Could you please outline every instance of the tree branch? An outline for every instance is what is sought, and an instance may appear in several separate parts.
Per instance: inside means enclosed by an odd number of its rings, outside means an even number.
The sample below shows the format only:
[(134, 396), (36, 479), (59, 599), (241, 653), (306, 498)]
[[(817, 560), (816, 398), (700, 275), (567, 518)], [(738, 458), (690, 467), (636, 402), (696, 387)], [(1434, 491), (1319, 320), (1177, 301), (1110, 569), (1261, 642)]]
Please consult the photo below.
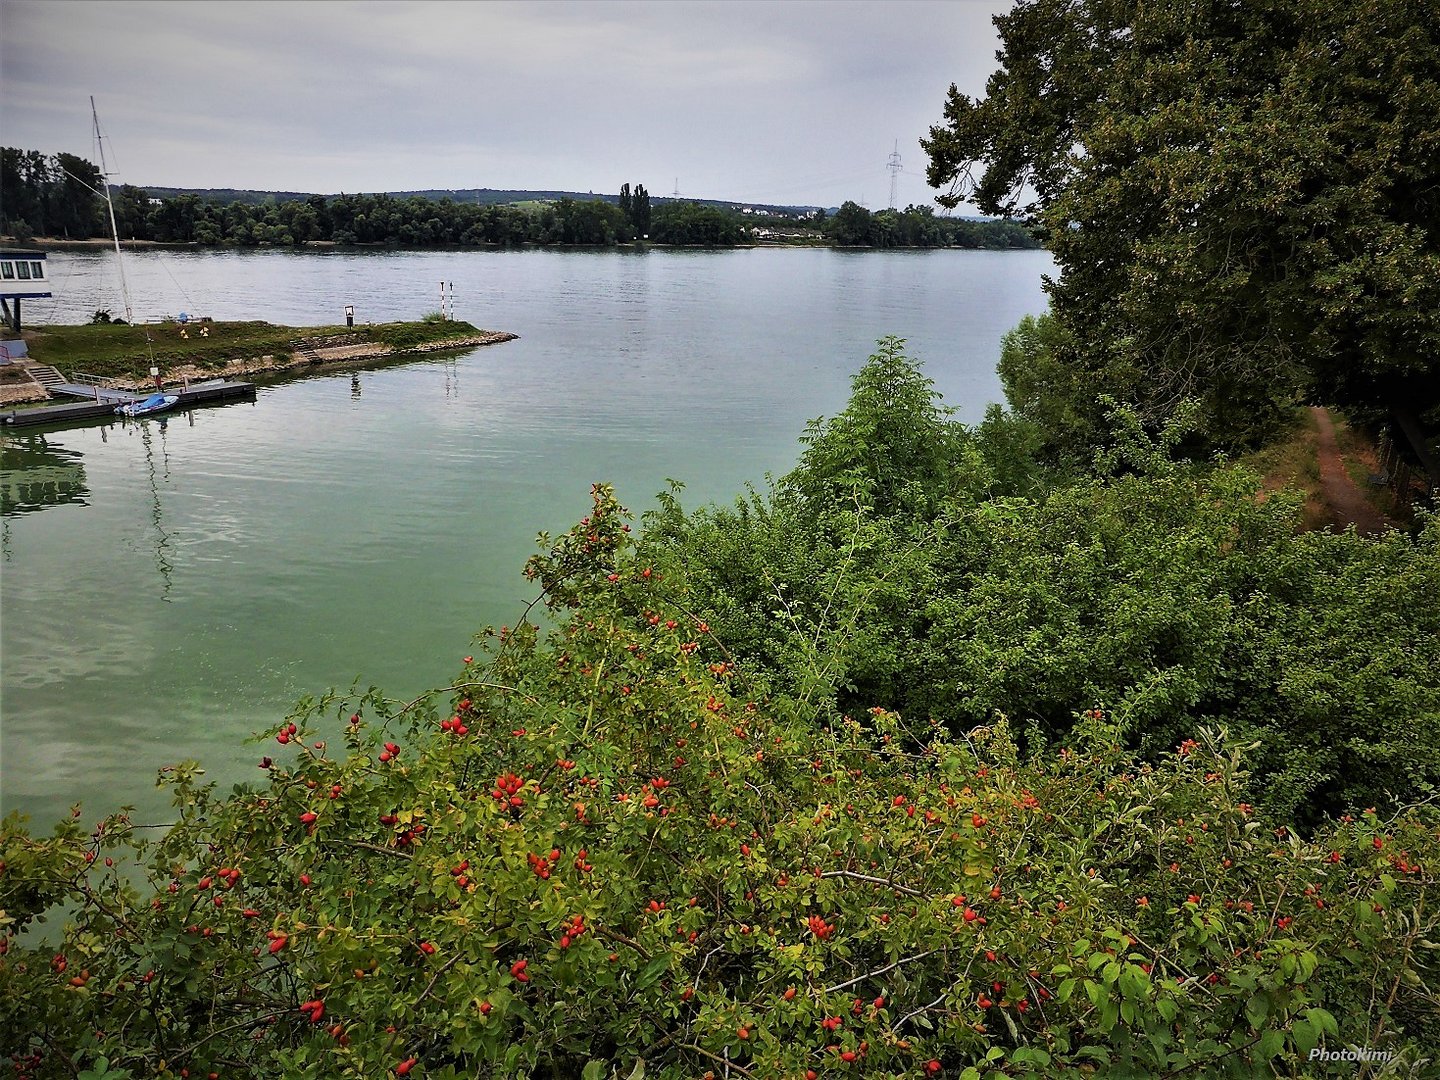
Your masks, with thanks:
[(847, 981), (825, 989), (821, 992), (827, 994), (834, 993), (871, 978), (877, 977), (908, 963), (917, 961), (941, 951), (940, 949), (933, 949), (922, 953), (900, 959), (884, 967), (853, 978)]

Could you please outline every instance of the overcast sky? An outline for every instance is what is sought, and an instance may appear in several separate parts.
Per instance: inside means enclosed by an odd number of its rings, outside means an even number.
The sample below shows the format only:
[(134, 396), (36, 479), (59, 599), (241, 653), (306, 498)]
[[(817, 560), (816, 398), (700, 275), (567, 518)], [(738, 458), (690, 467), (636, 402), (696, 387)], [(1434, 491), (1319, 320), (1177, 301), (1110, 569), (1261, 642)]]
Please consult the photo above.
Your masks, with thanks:
[(986, 0), (870, 0), (866, 2), (704, 2), (621, 0), (578, 2), (152, 2), (69, 0), (0, 0), (0, 142), (25, 149), (72, 152), (94, 160), (89, 97), (94, 94), (115, 181), (141, 185), (250, 188), (328, 193), (481, 187), (616, 192), (623, 182), (642, 183), (654, 194), (793, 204), (837, 205), (848, 198), (882, 209), (889, 201), (888, 156), (900, 144), (899, 206), (931, 199), (918, 140), (939, 120), (949, 83), (978, 95), (994, 65), (997, 40), (990, 16), (1011, 4)]

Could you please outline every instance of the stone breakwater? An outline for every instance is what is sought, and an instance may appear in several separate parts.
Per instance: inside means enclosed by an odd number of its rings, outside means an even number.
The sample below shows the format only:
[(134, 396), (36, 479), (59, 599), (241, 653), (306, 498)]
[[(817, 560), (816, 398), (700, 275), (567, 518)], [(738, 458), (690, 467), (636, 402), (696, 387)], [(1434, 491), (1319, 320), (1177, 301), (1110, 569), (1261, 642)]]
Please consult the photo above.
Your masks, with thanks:
[[(518, 335), (499, 331), (474, 334), (404, 347), (396, 347), (376, 342), (356, 343), (342, 339), (340, 343), (327, 345), (323, 339), (299, 343), (297, 348), (287, 356), (271, 355), (233, 360), (221, 366), (178, 365), (165, 370), (164, 379), (169, 386), (188, 380), (194, 382), (215, 379), (230, 379), (316, 367), (377, 360), (395, 356), (428, 353), (496, 344), (516, 339)], [(117, 388), (138, 390), (151, 388), (150, 380), (120, 380), (115, 381)]]

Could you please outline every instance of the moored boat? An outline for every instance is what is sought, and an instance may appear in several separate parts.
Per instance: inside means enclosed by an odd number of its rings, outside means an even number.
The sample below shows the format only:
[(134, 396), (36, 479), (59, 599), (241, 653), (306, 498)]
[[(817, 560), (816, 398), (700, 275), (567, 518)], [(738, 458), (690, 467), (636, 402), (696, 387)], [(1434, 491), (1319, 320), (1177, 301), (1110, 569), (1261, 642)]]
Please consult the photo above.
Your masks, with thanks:
[(170, 408), (179, 401), (179, 396), (156, 393), (144, 399), (124, 404), (116, 408), (116, 414), (131, 417), (137, 417), (160, 412)]

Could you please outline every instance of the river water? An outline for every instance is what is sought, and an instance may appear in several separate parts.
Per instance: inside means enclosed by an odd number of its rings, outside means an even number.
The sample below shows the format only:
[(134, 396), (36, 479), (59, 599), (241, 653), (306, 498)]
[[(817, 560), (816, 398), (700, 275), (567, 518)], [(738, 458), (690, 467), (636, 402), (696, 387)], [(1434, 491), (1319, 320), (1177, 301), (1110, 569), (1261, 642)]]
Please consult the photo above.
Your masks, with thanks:
[[(586, 511), (590, 483), (608, 480), (638, 513), (671, 476), (686, 483), (685, 504), (721, 499), (794, 465), (805, 420), (843, 407), (851, 377), (883, 334), (902, 335), (961, 419), (974, 422), (1001, 393), (995, 369), (1000, 337), (1024, 315), (1044, 310), (1042, 278), (1054, 265), (1044, 252), (844, 252), (812, 250), (434, 253), (148, 252), (126, 256), (125, 267), (137, 320), (181, 313), (312, 326), (341, 322), (348, 303), (360, 322), (412, 318), (439, 308), (439, 282), (453, 282), (456, 315), (478, 326), (520, 334), (519, 341), (448, 355), (262, 385), (256, 401), (140, 422), (4, 435), (0, 469), (0, 805), (46, 824), (83, 799), (88, 819), (127, 804), (163, 818), (165, 801), (152, 782), (161, 765), (196, 757), (222, 785), (251, 777), (261, 750), (242, 741), (282, 718), (300, 695), (360, 681), (401, 697), (444, 684), (482, 625), (512, 622), (535, 591), (519, 574), (539, 530), (561, 531)], [(27, 322), (85, 322), (98, 307), (123, 310), (113, 253), (51, 254), (54, 300), (26, 302)]]

